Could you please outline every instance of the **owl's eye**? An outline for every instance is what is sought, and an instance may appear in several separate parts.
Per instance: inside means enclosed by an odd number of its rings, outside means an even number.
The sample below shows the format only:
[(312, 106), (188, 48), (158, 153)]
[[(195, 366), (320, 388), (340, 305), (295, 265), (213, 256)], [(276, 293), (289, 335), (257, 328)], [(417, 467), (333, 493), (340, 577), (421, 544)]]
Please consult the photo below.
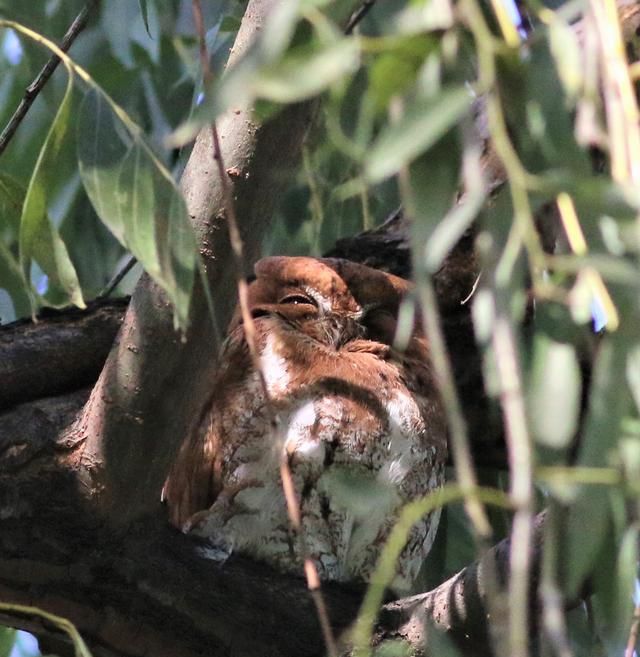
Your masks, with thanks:
[(299, 294), (291, 294), (282, 298), (279, 302), (281, 304), (286, 304), (299, 305), (301, 304), (317, 306), (317, 305), (314, 299), (305, 295)]

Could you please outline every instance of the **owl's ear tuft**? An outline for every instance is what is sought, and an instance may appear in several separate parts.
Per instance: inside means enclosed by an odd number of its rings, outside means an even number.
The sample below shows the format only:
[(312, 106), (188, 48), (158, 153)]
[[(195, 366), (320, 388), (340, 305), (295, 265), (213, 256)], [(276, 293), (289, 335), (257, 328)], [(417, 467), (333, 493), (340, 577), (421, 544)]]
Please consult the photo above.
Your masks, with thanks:
[(322, 261), (337, 272), (340, 277), (347, 285), (351, 293), (362, 307), (374, 306), (386, 308), (395, 313), (404, 297), (410, 290), (412, 286), (411, 282), (386, 272), (351, 261), (340, 259), (323, 259)]
[(291, 267), (292, 261), (302, 259), (285, 256), (269, 256), (259, 260), (254, 267), (255, 274), (258, 279), (269, 279), (275, 281), (281, 281), (288, 277), (289, 273), (288, 271)]

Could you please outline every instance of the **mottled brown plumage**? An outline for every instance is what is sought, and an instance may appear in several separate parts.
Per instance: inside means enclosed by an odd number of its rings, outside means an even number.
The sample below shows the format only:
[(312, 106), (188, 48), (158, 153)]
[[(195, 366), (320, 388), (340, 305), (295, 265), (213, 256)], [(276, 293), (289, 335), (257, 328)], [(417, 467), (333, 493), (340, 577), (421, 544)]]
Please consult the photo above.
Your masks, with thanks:
[[(239, 313), (233, 319), (221, 357), (219, 374), (203, 420), (194, 436), (183, 445), (164, 490), (174, 524), (206, 536), (226, 553), (234, 549), (264, 560), (281, 569), (302, 573), (299, 546), (290, 529), (279, 474), (279, 461), (283, 448), (288, 452), (302, 514), (304, 540), (322, 578), (340, 581), (367, 580), (402, 504), (442, 486), (446, 449), (445, 419), (433, 380), (426, 341), (416, 327), (403, 354), (392, 347), (400, 302), (410, 287), (403, 279), (344, 260), (276, 257), (262, 259), (255, 267), (257, 279), (250, 285), (250, 299), (263, 371), (279, 426), (279, 436), (270, 430), (263, 392), (250, 358)], [(432, 544), (438, 520), (436, 512), (417, 525), (398, 565), (397, 588), (408, 588)]]

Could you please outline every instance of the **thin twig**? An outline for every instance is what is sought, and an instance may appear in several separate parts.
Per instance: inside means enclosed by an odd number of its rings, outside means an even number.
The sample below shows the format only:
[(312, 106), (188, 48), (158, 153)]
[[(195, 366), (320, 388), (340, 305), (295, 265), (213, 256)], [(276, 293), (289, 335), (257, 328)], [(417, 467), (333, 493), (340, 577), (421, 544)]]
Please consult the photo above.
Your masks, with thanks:
[(375, 3), (375, 0), (364, 0), (361, 6), (354, 12), (349, 20), (347, 25), (345, 28), (345, 34), (350, 35), (358, 24), (360, 23), (373, 7)]
[(465, 501), (465, 508), (478, 537), (482, 542), (491, 538), (491, 528), (484, 508), (475, 495), (478, 484), (474, 467), (467, 427), (456, 387), (443, 332), (433, 283), (429, 274), (422, 274), (416, 282), (422, 309), (422, 316), (425, 330), (431, 349), (431, 359), (447, 416), (456, 475), (459, 483), (466, 496)]
[(109, 297), (124, 278), (133, 268), (137, 262), (136, 256), (131, 256), (126, 263), (112, 278), (102, 291), (98, 294), (97, 299), (103, 299)]
[(559, 657), (573, 657), (573, 652), (568, 638), (567, 625), (565, 614), (565, 605), (558, 581), (558, 575), (560, 556), (559, 552), (560, 538), (561, 511), (557, 503), (552, 502), (547, 512), (541, 570), (541, 581), (539, 589), (540, 600), (542, 607), (542, 616), (544, 629), (553, 653)]
[(516, 510), (512, 524), (509, 584), (509, 654), (513, 657), (526, 657), (529, 653), (529, 586), (531, 578), (531, 544), (533, 533), (533, 450), (527, 422), (517, 341), (503, 292), (522, 247), (526, 246), (531, 275), (534, 285), (544, 264), (544, 255), (533, 219), (527, 191), (536, 181), (525, 169), (510, 139), (499, 93), (494, 39), (477, 0), (466, 0), (462, 8), (475, 41), (479, 66), (479, 86), (486, 96), (488, 123), (493, 146), (507, 173), (514, 211), (514, 223), (507, 243), (491, 277), (495, 319), (492, 343), (501, 390), (500, 395), (508, 451), (511, 480), (510, 494)]
[[(32, 104), (61, 61), (57, 55), (52, 55), (36, 77), (26, 89), (23, 97), (9, 121), (0, 135), (0, 155), (3, 153)], [(79, 33), (86, 27), (90, 14), (98, 4), (100, 0), (89, 0), (73, 21), (64, 36), (60, 48), (63, 52), (67, 52)]]
[[(243, 275), (243, 246), (236, 214), (229, 178), (224, 164), (218, 130), (215, 121), (210, 126), (216, 164), (222, 189), (223, 202), (236, 269), (239, 303), (246, 340), (254, 368), (257, 373), (264, 398), (271, 431), (276, 439), (280, 438), (281, 431), (266, 382), (257, 346), (255, 327), (249, 306), (248, 285)], [(304, 539), (300, 509), (289, 461), (289, 455), (283, 445), (280, 463), (280, 472), (283, 490), (290, 522), (299, 539), (307, 585), (315, 605), (327, 650), (330, 657), (335, 657), (338, 653), (325, 602), (322, 595), (319, 575), (314, 562), (308, 555)], [(199, 51), (205, 88), (209, 87), (212, 77), (205, 37), (204, 23), (200, 0), (192, 0), (193, 16), (199, 43)]]

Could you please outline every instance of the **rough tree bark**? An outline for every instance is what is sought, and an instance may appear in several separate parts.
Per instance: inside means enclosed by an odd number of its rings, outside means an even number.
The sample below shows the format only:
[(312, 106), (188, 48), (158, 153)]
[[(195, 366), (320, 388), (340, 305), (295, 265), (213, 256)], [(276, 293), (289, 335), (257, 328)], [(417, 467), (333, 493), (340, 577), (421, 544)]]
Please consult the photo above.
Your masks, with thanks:
[[(182, 184), (215, 293), (217, 328), (209, 319), (201, 290), (195, 291), (191, 329), (184, 343), (174, 332), (165, 296), (146, 277), (141, 281), (127, 309), (111, 304), (80, 314), (57, 316), (34, 327), (26, 324), (5, 330), (0, 341), (0, 408), (8, 409), (0, 416), (0, 600), (33, 605), (72, 619), (97, 655), (239, 655), (310, 656), (324, 653), (314, 610), (302, 580), (270, 571), (267, 567), (234, 556), (222, 567), (199, 556), (196, 541), (167, 527), (158, 494), (179, 440), (184, 436), (210, 382), (215, 361), (216, 335), (225, 324), (233, 304), (234, 277), (208, 130), (197, 141)], [(248, 261), (254, 261), (277, 194), (282, 169), (294, 164), (314, 109), (311, 104), (291, 107), (266, 126), (255, 125), (244, 107), (219, 124), (244, 235)], [(376, 638), (402, 637), (419, 651), (424, 639), (422, 619), (429, 619), (474, 654), (488, 654), (485, 618), (483, 569), (476, 563), (429, 593), (386, 605)], [(473, 273), (473, 234), (462, 239), (437, 278), (448, 339), (470, 374), (458, 380), (472, 427), (487, 409), (477, 395), (480, 370), (469, 367), (476, 355), (467, 308), (452, 302), (451, 288)], [(336, 245), (335, 254), (368, 262), (407, 275), (409, 262), (405, 224), (398, 215), (382, 229)], [(346, 629), (357, 613), (361, 592), (328, 585), (324, 589), (335, 630)], [(233, 56), (239, 56), (276, 0), (250, 0)], [(60, 633), (35, 617), (6, 613), (0, 621), (54, 637)], [(508, 550), (503, 543), (494, 549), (500, 571), (506, 572)], [(639, 24), (637, 8), (626, 20), (627, 34), (634, 34)], [(499, 440), (490, 432), (486, 438), (495, 445), (494, 465), (502, 462)], [(95, 379), (118, 326), (120, 330), (96, 384)], [(488, 455), (487, 443), (481, 443), (478, 454)]]

